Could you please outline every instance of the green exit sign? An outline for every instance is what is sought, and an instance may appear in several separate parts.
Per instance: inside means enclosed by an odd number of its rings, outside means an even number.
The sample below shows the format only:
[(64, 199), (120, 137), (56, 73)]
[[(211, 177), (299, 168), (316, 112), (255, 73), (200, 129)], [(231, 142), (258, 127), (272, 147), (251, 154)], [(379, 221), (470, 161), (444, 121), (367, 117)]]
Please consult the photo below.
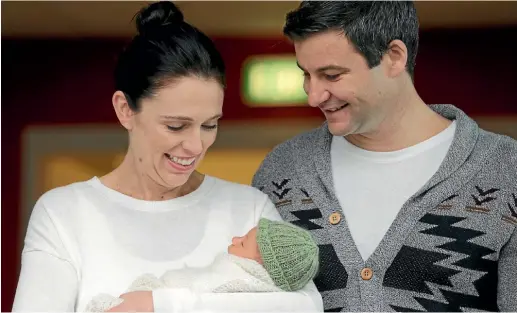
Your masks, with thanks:
[(307, 102), (307, 96), (303, 89), (303, 73), (297, 66), (295, 57), (291, 55), (272, 55), (268, 56), (257, 56), (248, 58), (243, 65), (242, 78), (242, 95), (245, 104), (252, 107), (265, 107), (296, 106), (305, 105)]

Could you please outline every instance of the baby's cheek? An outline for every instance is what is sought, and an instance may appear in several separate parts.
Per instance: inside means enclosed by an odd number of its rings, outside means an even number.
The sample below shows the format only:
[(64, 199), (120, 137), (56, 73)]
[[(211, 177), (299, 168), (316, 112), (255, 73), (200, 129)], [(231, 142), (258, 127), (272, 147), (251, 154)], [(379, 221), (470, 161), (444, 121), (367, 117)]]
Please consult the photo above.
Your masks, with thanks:
[(263, 261), (261, 256), (260, 253), (256, 252), (258, 253), (255, 253), (255, 255), (252, 259), (259, 263), (259, 264), (263, 264)]
[(228, 253), (233, 255), (238, 256), (240, 255), (238, 247), (234, 245), (230, 245), (228, 248)]

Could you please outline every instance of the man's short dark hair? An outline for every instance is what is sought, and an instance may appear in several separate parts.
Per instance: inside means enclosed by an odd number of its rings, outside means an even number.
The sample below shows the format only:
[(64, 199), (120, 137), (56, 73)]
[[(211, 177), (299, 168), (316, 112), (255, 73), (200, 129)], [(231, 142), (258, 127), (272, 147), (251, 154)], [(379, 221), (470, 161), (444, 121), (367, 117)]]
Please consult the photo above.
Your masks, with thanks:
[(314, 34), (331, 30), (342, 31), (347, 38), (352, 42), (358, 52), (364, 56), (370, 68), (377, 66), (388, 49), (389, 42), (399, 39), (407, 46), (408, 56), (406, 67), (408, 73), (413, 80), (418, 44), (419, 24), (414, 3), (410, 1), (303, 1), (298, 8), (288, 13), (286, 17), (286, 23), (283, 30), (285, 35), (293, 41), (302, 40)]

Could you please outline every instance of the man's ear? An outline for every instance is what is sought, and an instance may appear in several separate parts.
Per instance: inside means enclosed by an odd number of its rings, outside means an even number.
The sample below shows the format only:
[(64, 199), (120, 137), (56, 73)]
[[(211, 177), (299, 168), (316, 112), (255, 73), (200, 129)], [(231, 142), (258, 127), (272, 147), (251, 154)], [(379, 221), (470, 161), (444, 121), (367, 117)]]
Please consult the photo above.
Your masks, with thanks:
[(386, 74), (390, 77), (395, 77), (405, 72), (406, 67), (408, 59), (408, 54), (407, 47), (402, 41), (397, 39), (390, 42), (387, 52), (383, 58), (383, 63), (385, 63)]
[(133, 129), (134, 123), (134, 117), (135, 113), (130, 107), (127, 99), (125, 94), (121, 91), (116, 91), (113, 95), (112, 100), (113, 106), (118, 119), (122, 126), (126, 128), (129, 131)]

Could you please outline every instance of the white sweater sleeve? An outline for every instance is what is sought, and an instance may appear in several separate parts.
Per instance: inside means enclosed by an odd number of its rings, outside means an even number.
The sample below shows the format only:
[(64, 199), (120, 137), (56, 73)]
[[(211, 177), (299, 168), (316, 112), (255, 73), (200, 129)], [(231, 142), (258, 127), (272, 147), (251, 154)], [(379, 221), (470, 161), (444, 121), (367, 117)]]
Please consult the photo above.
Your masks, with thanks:
[(296, 292), (240, 293), (196, 293), (189, 289), (160, 289), (153, 291), (154, 312), (159, 312), (267, 312), (323, 312), (323, 304), (320, 295), (312, 283), (301, 290)]
[[(153, 291), (154, 312), (159, 312), (323, 312), (323, 302), (321, 296), (313, 282), (311, 282), (304, 288), (295, 292), (244, 293), (204, 293), (200, 294), (188, 289), (163, 289)], [(274, 205), (265, 194), (257, 208), (256, 223), (261, 216), (272, 220), (282, 220)]]
[(63, 244), (59, 234), (43, 203), (41, 198), (34, 208), (29, 222), (22, 254), (21, 270), (12, 311), (17, 312), (27, 311), (36, 312), (70, 312), (75, 310), (75, 303), (77, 295), (78, 284), (77, 273)]

